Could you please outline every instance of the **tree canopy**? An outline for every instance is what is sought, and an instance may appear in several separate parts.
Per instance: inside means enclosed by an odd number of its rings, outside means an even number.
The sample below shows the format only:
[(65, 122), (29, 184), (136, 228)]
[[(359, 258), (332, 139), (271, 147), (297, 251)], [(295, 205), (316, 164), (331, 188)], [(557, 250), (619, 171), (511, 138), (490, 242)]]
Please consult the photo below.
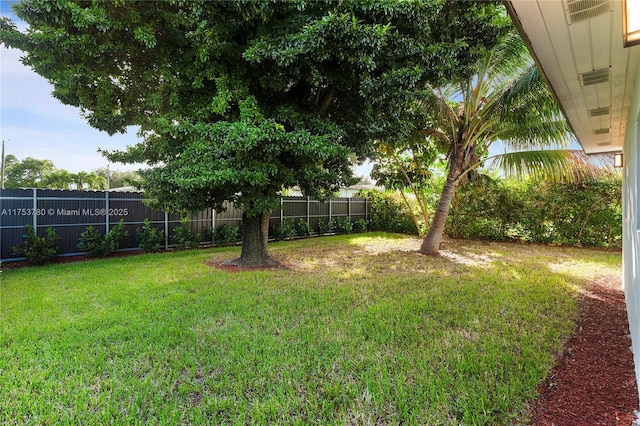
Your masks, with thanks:
[[(279, 189), (299, 185), (307, 194), (322, 198), (351, 181), (350, 158), (368, 156), (372, 140), (410, 133), (412, 122), (405, 120), (405, 109), (426, 82), (437, 85), (472, 74), (472, 65), (503, 36), (508, 20), (500, 2), (426, 0), (406, 2), (384, 1), (292, 1), (288, 2), (238, 1), (215, 2), (174, 0), (162, 2), (128, 1), (93, 2), (29, 0), (14, 5), (17, 15), (30, 25), (26, 33), (19, 33), (11, 21), (2, 19), (1, 42), (27, 53), (22, 60), (54, 85), (53, 95), (66, 104), (79, 107), (90, 125), (110, 133), (126, 131), (129, 126), (138, 126), (144, 141), (124, 151), (106, 153), (113, 162), (146, 162), (153, 167), (141, 172), (142, 186), (158, 206), (169, 210), (197, 210), (231, 200), (246, 211), (243, 235), (263, 235)], [(243, 264), (259, 264), (267, 259), (266, 242), (243, 240)]]
[(139, 179), (139, 174), (135, 171), (126, 171), (112, 170), (106, 167), (102, 167), (97, 169), (93, 170), (94, 173), (104, 178), (109, 184), (109, 188), (118, 188), (130, 186), (135, 186)]
[(69, 189), (75, 186), (79, 190), (88, 189), (99, 190), (107, 188), (107, 180), (102, 176), (95, 172), (87, 172), (83, 171), (76, 173), (72, 173), (64, 169), (57, 169), (53, 162), (47, 159), (39, 159), (32, 157), (27, 157), (20, 161), (12, 154), (8, 154), (5, 159), (4, 182), (5, 188), (38, 188), (61, 189)]
[(42, 160), (31, 157), (28, 157), (19, 162), (13, 155), (8, 155), (9, 160), (5, 164), (5, 187), (10, 188), (27, 187), (39, 187), (44, 181), (47, 175), (55, 170), (55, 165), (49, 160)]

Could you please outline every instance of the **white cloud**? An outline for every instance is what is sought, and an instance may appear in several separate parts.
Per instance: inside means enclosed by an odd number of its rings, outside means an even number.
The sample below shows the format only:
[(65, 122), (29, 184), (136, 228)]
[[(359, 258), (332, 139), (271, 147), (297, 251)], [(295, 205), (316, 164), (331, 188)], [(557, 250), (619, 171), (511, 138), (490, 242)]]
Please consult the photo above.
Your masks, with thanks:
[[(107, 165), (107, 160), (97, 152), (98, 148), (110, 150), (121, 150), (138, 142), (135, 131), (124, 135), (118, 134), (111, 137), (107, 134), (89, 126), (81, 116), (78, 108), (63, 104), (51, 96), (53, 88), (46, 80), (20, 62), (22, 51), (0, 47), (0, 138), (6, 142), (6, 154), (12, 154), (21, 159), (29, 156), (53, 161), (57, 168), (67, 169), (72, 172), (87, 171)], [(117, 165), (112, 166), (112, 170), (125, 170), (138, 169), (139, 165)], [(25, 27), (24, 22), (18, 22), (21, 29)]]
[(18, 112), (35, 115), (45, 116), (57, 120), (69, 120), (86, 125), (80, 116), (79, 108), (63, 104), (52, 96), (53, 86), (43, 77), (39, 75), (29, 67), (22, 64), (19, 59), (25, 54), (17, 49), (8, 49), (0, 46), (0, 70), (1, 74), (0, 85), (1, 90), (0, 99), (3, 113), (10, 112)]

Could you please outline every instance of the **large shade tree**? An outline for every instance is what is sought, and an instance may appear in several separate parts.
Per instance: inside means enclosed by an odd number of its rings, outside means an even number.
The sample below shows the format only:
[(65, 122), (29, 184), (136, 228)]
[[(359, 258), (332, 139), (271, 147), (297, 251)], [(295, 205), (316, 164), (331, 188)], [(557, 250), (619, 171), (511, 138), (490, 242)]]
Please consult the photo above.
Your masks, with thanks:
[[(478, 168), (486, 163), (492, 143), (502, 142), (509, 152), (497, 156), (494, 165), (509, 174), (530, 175), (555, 179), (570, 179), (595, 172), (598, 165), (590, 163), (581, 152), (568, 149), (573, 139), (571, 130), (559, 107), (518, 34), (514, 29), (493, 49), (476, 62), (473, 73), (466, 78), (443, 86), (427, 84), (424, 96), (413, 109), (414, 121), (423, 123), (406, 139), (388, 143), (384, 148), (394, 156), (407, 153), (407, 147), (423, 143), (428, 152), (439, 151), (444, 154), (446, 162), (446, 177), (437, 207), (419, 251), (424, 254), (438, 254), (450, 206), (457, 188), (477, 175)], [(394, 161), (396, 168), (403, 169), (402, 162)]]
[(243, 208), (243, 247), (239, 265), (248, 266), (269, 262), (266, 244), (270, 211), (276, 206), (276, 195), (283, 187), (300, 186), (309, 196), (324, 197), (352, 180), (349, 158), (368, 155), (371, 140), (408, 133), (403, 111), (425, 82), (437, 85), (470, 73), (470, 68), (503, 34), (507, 18), (498, 2), (419, 0), (408, 2), (347, 1), (228, 1), (220, 2), (175, 0), (159, 2), (118, 0), (114, 1), (26, 0), (13, 6), (18, 16), (30, 25), (25, 34), (17, 31), (15, 25), (4, 18), (0, 35), (3, 44), (26, 51), (23, 61), (54, 84), (54, 96), (65, 103), (79, 107), (90, 125), (110, 133), (125, 132), (128, 126), (137, 125), (144, 141), (121, 152), (106, 153), (111, 161), (148, 163), (151, 167), (141, 172), (142, 186), (158, 207), (174, 211), (220, 207), (226, 199)]

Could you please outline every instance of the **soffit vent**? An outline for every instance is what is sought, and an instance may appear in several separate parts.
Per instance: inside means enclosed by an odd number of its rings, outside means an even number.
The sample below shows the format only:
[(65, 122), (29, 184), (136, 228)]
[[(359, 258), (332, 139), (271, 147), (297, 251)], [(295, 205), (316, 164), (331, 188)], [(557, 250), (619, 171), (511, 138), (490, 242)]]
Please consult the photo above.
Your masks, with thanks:
[(598, 129), (594, 130), (594, 134), (599, 135), (605, 134), (609, 134), (611, 130), (610, 128), (600, 128), (602, 129)]
[(580, 74), (580, 79), (583, 86), (588, 86), (606, 82), (610, 80), (609, 68), (602, 68), (597, 70), (587, 72)]
[(609, 12), (610, 10), (610, 0), (568, 0), (568, 11), (570, 20), (572, 24), (590, 19)]
[(606, 115), (610, 113), (610, 107), (603, 107), (601, 108), (591, 109), (589, 112), (590, 116), (592, 117), (596, 117)]
[(608, 146), (612, 144), (612, 142), (608, 141), (610, 142), (605, 142), (597, 143), (597, 146), (601, 146), (600, 147), (604, 146)]

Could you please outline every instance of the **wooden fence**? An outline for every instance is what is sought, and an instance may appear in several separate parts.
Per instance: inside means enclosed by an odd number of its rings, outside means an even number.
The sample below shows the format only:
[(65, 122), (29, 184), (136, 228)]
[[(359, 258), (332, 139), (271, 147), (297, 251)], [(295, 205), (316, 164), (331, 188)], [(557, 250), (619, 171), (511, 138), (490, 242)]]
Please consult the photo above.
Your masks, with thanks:
[[(181, 224), (180, 215), (152, 209), (145, 205), (143, 192), (80, 191), (39, 189), (2, 189), (0, 193), (0, 262), (22, 260), (12, 254), (12, 247), (22, 243), (27, 224), (31, 224), (40, 236), (45, 235), (46, 228), (53, 228), (59, 237), (60, 255), (79, 255), (77, 244), (81, 233), (91, 225), (104, 235), (110, 228), (122, 219), (129, 235), (120, 242), (120, 250), (137, 249), (136, 229), (141, 227), (145, 219), (149, 219), (154, 226), (165, 232), (165, 249), (171, 247), (170, 239), (173, 229)], [(307, 197), (281, 197), (281, 206), (272, 212), (270, 222), (270, 232), (285, 219), (306, 220), (317, 233), (319, 222), (346, 218), (353, 222), (361, 219), (370, 220), (370, 205), (366, 199), (354, 198), (335, 198), (322, 203)], [(212, 230), (221, 228), (226, 224), (241, 226), (242, 211), (229, 204), (224, 212), (210, 209), (190, 215), (188, 225), (192, 232), (200, 233), (203, 238), (202, 244), (213, 244)]]

